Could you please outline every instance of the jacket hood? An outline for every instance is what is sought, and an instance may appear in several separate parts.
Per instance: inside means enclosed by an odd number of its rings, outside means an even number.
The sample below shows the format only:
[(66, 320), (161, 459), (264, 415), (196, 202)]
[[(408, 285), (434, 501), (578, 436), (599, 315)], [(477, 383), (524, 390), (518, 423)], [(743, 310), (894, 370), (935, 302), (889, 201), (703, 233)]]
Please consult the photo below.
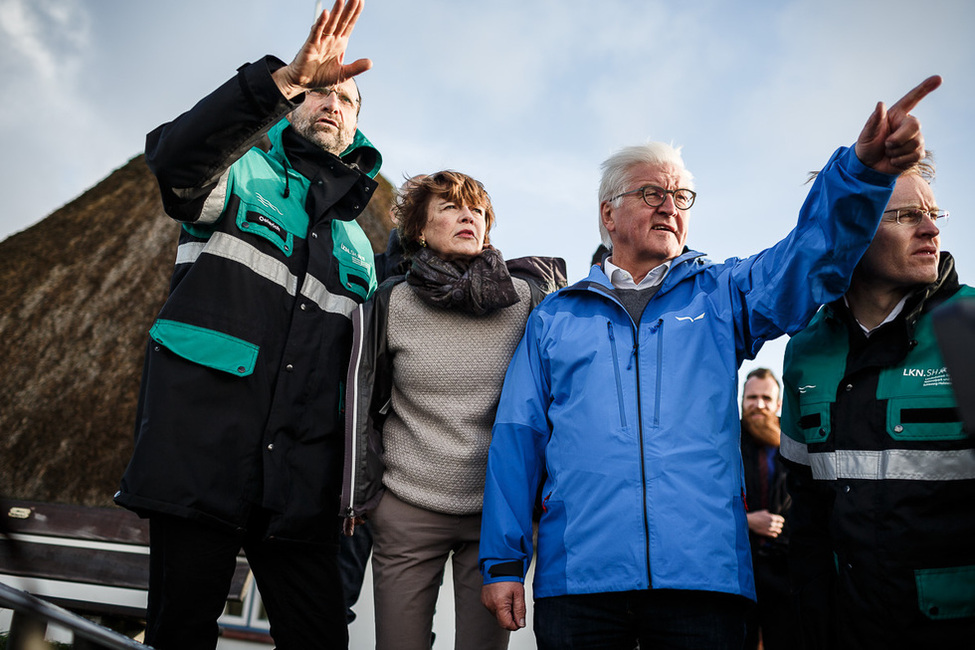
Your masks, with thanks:
[(941, 251), (938, 270), (938, 277), (936, 281), (914, 291), (909, 298), (905, 306), (907, 313), (907, 320), (912, 328), (923, 313), (926, 313), (955, 293), (960, 286), (958, 280), (953, 258), (947, 251)]
[[(357, 128), (350, 146), (338, 157), (349, 166), (360, 170), (371, 178), (375, 178), (381, 168), (382, 160), (381, 154), (359, 129)], [(289, 119), (283, 118), (268, 131), (267, 136), (271, 143), (270, 154), (282, 160), (289, 167), (286, 156), (283, 156), (284, 146), (282, 140), (283, 131), (290, 125)]]
[(353, 141), (343, 154), (339, 157), (348, 164), (361, 170), (371, 178), (375, 178), (379, 171), (382, 163), (382, 157), (380, 152), (366, 137), (358, 128), (354, 136)]
[(550, 293), (568, 285), (565, 261), (561, 258), (530, 256), (505, 261), (509, 271), (514, 276), (524, 279), (529, 278), (535, 281), (545, 293)]

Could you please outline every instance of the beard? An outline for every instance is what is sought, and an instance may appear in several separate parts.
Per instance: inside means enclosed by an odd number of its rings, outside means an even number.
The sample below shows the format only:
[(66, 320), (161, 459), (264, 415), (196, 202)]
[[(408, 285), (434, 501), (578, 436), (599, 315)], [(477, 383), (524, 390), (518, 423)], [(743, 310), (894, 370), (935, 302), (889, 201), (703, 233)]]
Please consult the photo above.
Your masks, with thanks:
[(745, 410), (742, 420), (742, 430), (747, 432), (754, 439), (762, 445), (779, 447), (781, 438), (779, 419), (772, 411), (751, 407)]
[(311, 114), (306, 111), (301, 111), (300, 107), (289, 114), (289, 120), (296, 133), (317, 146), (339, 157), (349, 146), (354, 138), (354, 125), (351, 129), (347, 126), (337, 131), (326, 125), (318, 124), (316, 115)]

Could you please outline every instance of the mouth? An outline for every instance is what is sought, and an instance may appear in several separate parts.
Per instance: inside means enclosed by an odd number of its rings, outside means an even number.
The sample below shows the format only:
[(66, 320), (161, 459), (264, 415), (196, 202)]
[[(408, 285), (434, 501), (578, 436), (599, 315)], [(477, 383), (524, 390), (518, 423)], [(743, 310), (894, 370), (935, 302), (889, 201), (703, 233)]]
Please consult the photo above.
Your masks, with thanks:
[(915, 251), (913, 254), (917, 256), (926, 257), (933, 257), (937, 256), (938, 252), (937, 248), (933, 246), (925, 246)]
[(470, 230), (463, 230), (458, 232), (455, 236), (457, 237), (473, 239), (476, 238), (474, 232)]
[(330, 126), (334, 128), (338, 129), (338, 123), (330, 118), (324, 117), (320, 117), (316, 122), (317, 124)]
[(663, 224), (660, 224), (652, 226), (651, 230), (656, 231), (661, 231), (668, 232), (672, 234), (677, 235), (676, 230), (669, 226)]

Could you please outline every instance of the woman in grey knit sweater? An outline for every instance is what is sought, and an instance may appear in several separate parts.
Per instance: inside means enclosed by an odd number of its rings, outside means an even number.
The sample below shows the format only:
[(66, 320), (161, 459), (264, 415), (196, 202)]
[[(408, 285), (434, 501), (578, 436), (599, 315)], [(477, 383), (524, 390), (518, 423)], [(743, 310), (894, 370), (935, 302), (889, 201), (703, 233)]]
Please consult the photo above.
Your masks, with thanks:
[(452, 559), (455, 601), (455, 648), (507, 648), (508, 635), (480, 603), (481, 578), (477, 566), (484, 478), (492, 425), (507, 365), (522, 334), (530, 310), (546, 293), (565, 284), (564, 261), (550, 258), (524, 258), (506, 263), (488, 241), (494, 215), (489, 196), (478, 181), (457, 172), (443, 171), (411, 181), (397, 206), (401, 242), (410, 267), (405, 277), (391, 278), (353, 316), (355, 334), (346, 401), (347, 424), (346, 467), (343, 501), (348, 533), (356, 520), (368, 515), (374, 537), (373, 560), (377, 648), (429, 649), (434, 609), (447, 560)]

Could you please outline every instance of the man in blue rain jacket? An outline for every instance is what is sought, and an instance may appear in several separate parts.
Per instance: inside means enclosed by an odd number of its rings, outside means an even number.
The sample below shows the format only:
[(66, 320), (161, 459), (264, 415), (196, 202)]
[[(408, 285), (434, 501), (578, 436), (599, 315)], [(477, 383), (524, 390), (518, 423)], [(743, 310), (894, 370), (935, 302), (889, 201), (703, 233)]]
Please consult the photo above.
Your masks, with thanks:
[(611, 256), (585, 279), (550, 296), (534, 311), (508, 370), (494, 428), (486, 481), (480, 555), (485, 584), (481, 598), (503, 627), (514, 630), (525, 625), (523, 580), (533, 553), (532, 513), (539, 504), (534, 628), (539, 648), (582, 647), (622, 647), (738, 648), (742, 647), (747, 600), (755, 597), (744, 502), (737, 402), (737, 368), (768, 340), (803, 328), (819, 305), (843, 294), (855, 265), (872, 238), (898, 172), (924, 154), (919, 124), (908, 112), (941, 81), (936, 76), (921, 84), (888, 111), (879, 103), (853, 149), (842, 148), (833, 155), (811, 189), (794, 230), (783, 241), (752, 257), (716, 264), (685, 248), (689, 211), (697, 194), (678, 151), (660, 142), (624, 149), (605, 162), (600, 190), (600, 225)]

